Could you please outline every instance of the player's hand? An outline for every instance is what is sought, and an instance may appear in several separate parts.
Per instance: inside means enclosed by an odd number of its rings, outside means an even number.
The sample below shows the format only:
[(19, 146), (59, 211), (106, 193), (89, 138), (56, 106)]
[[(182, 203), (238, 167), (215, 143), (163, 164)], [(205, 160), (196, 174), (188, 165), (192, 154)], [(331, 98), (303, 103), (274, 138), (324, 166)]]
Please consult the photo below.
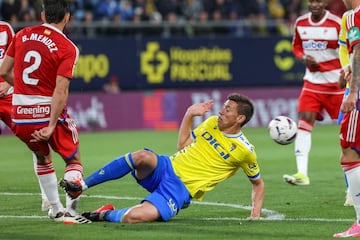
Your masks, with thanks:
[(349, 82), (351, 75), (351, 69), (349, 65), (347, 65), (347, 66), (341, 69), (340, 71), (339, 84), (339, 88), (341, 88), (341, 89), (345, 87), (347, 83), (348, 82)]
[(11, 86), (6, 82), (0, 82), (0, 97), (6, 96), (5, 95), (8, 91)]
[(343, 69), (341, 70), (340, 71), (340, 75), (338, 83), (339, 83), (339, 88), (341, 89), (345, 87), (347, 82), (346, 78), (347, 74), (348, 73), (345, 73)]
[(52, 134), (54, 130), (55, 129), (48, 126), (39, 130), (35, 130), (31, 135), (33, 138), (33, 139), (29, 141), (34, 142), (48, 141)]
[(341, 106), (341, 111), (344, 112), (350, 112), (355, 109), (358, 98), (358, 94), (356, 93), (350, 93), (342, 103)]
[(189, 113), (193, 114), (191, 115), (194, 116), (201, 116), (205, 114), (206, 112), (210, 111), (214, 103), (214, 100), (210, 100), (208, 101), (191, 105), (188, 109)]
[(305, 55), (304, 57), (304, 61), (305, 65), (306, 65), (313, 69), (314, 70), (318, 69), (319, 68), (319, 64), (318, 63), (314, 57), (310, 55)]

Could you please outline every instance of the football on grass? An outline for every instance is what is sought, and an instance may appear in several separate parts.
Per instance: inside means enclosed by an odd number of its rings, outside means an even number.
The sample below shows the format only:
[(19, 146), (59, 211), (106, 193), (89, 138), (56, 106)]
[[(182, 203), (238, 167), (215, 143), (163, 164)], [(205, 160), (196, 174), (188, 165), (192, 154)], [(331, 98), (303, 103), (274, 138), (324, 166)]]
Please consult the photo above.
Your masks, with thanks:
[(295, 140), (297, 132), (297, 126), (296, 122), (292, 119), (286, 116), (279, 116), (272, 119), (269, 123), (268, 128), (270, 137), (277, 143), (282, 145), (286, 145), (291, 143)]

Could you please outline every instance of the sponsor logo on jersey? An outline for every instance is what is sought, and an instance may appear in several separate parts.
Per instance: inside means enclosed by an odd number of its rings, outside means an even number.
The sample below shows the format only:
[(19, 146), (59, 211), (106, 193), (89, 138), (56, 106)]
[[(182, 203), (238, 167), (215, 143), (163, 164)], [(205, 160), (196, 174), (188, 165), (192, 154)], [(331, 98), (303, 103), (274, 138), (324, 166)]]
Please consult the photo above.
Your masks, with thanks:
[(353, 27), (355, 28), (351, 28), (348, 32), (348, 39), (351, 44), (353, 42), (360, 39), (360, 37), (359, 28), (357, 27)]
[(309, 40), (307, 41), (303, 41), (302, 46), (303, 44), (303, 49), (310, 50), (322, 50), (327, 49), (328, 42), (326, 41), (321, 41)]
[(43, 118), (50, 115), (50, 107), (49, 105), (43, 106), (39, 105), (37, 106), (17, 106), (16, 109), (16, 114), (21, 115), (25, 115), (32, 116), (32, 118)]
[(218, 152), (221, 157), (225, 160), (230, 157), (229, 153), (225, 153), (225, 149), (224, 148), (217, 140), (217, 139), (212, 136), (211, 133), (207, 132), (204, 132), (201, 136), (213, 147), (216, 152)]

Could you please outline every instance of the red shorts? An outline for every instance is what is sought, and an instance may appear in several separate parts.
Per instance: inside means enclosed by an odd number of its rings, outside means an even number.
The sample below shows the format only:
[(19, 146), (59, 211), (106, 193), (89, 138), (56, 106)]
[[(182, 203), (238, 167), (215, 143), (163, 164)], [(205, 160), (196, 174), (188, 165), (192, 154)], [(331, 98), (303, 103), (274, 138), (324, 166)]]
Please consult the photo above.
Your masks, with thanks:
[(354, 110), (351, 112), (345, 113), (342, 121), (340, 127), (340, 144), (342, 148), (351, 148), (357, 152), (360, 153), (360, 113), (358, 110)]
[(343, 94), (327, 94), (317, 93), (305, 90), (302, 90), (298, 101), (298, 112), (321, 112), (325, 109), (329, 115), (332, 119), (337, 119), (338, 117), (339, 110), (342, 102), (343, 96)]
[(47, 123), (43, 124), (21, 124), (15, 125), (14, 130), (15, 135), (21, 139), (32, 151), (40, 151), (42, 154), (47, 155), (50, 153), (50, 146), (55, 152), (59, 153), (62, 158), (66, 160), (71, 159), (78, 151), (78, 147), (79, 143), (77, 126), (72, 118), (68, 118), (63, 122), (58, 122), (54, 131), (48, 142), (31, 142), (32, 138), (31, 134), (36, 130), (38, 130), (48, 125)]
[(0, 97), (0, 120), (1, 120), (10, 128), (14, 127), (11, 119), (12, 107), (12, 95), (6, 95), (8, 96)]

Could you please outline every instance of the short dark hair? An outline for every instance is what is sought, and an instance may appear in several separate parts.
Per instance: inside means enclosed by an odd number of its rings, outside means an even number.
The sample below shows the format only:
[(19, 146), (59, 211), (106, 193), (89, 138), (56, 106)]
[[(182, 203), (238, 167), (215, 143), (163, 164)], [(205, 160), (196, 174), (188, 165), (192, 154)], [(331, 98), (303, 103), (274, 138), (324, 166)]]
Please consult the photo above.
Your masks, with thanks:
[(43, 0), (43, 10), (45, 13), (45, 18), (47, 23), (60, 23), (63, 19), (65, 15), (65, 14), (70, 12), (70, 5), (68, 1), (69, 0)]
[(242, 126), (243, 126), (248, 122), (249, 122), (252, 117), (254, 113), (254, 107), (252, 103), (248, 97), (237, 93), (232, 93), (228, 95), (227, 99), (235, 102), (238, 104), (237, 111), (239, 115), (245, 115), (246, 119), (241, 125)]

